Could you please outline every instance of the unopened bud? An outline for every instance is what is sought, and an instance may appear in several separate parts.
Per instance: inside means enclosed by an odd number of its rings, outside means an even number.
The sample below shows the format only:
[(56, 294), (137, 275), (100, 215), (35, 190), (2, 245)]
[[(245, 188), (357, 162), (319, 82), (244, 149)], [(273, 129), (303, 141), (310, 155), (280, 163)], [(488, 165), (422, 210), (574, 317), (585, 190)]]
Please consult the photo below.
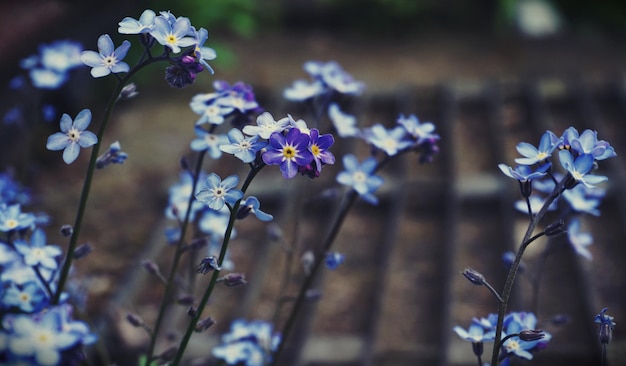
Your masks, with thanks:
[(476, 285), (480, 286), (484, 285), (485, 281), (485, 280), (484, 276), (480, 273), (469, 267), (467, 268), (461, 272), (463, 275), (465, 277), (472, 283)]
[(205, 274), (211, 271), (215, 270), (219, 271), (222, 269), (218, 264), (217, 259), (213, 256), (208, 256), (210, 257), (205, 257), (201, 262), (196, 269), (197, 274), (198, 273)]
[(73, 227), (67, 223), (60, 228), (60, 233), (65, 237), (70, 237), (73, 233)]
[(190, 306), (187, 310), (187, 314), (188, 316), (193, 318), (194, 317), (197, 315), (198, 309), (196, 307), (192, 306)]
[(87, 243), (79, 245), (79, 246), (74, 250), (73, 257), (77, 260), (85, 257), (93, 251), (93, 247), (88, 243)]
[(526, 198), (530, 197), (532, 193), (532, 182), (531, 180), (528, 180), (524, 181), (519, 181), (520, 186), (520, 190), (523, 197)]
[(522, 330), (519, 334), (519, 338), (524, 341), (535, 341), (543, 339), (545, 336), (545, 332), (541, 330), (531, 330), (527, 329), (529, 330)]
[(561, 234), (565, 232), (565, 224), (564, 220), (560, 219), (545, 227), (547, 228), (544, 231), (545, 235), (549, 237), (556, 236)]
[(239, 207), (239, 208), (236, 215), (236, 219), (241, 220), (242, 220), (249, 216), (252, 212), (253, 207), (251, 205), (247, 205), (243, 206), (243, 205)]
[(139, 94), (138, 93), (137, 89), (136, 84), (132, 83), (123, 87), (123, 88), (120, 94), (120, 98), (123, 99), (129, 99), (134, 97)]
[(242, 273), (230, 273), (218, 279), (217, 278), (217, 282), (222, 282), (225, 286), (230, 287), (244, 286), (247, 282), (245, 279), (245, 275)]
[(128, 322), (132, 325), (136, 327), (141, 327), (144, 325), (144, 321), (143, 320), (139, 315), (132, 313), (127, 313), (126, 318)]
[(484, 349), (484, 345), (483, 342), (472, 342), (472, 347), (474, 355), (478, 356), (479, 358), (483, 353)]
[(216, 323), (215, 322), (211, 317), (209, 317), (199, 321), (196, 325), (194, 329), (197, 332), (202, 332), (206, 330)]
[(194, 303), (195, 299), (194, 295), (184, 294), (177, 298), (177, 303), (180, 305), (186, 306), (191, 305)]
[(153, 275), (160, 275), (160, 270), (158, 266), (154, 261), (150, 260), (144, 260), (142, 261), (142, 265), (146, 270), (147, 272)]

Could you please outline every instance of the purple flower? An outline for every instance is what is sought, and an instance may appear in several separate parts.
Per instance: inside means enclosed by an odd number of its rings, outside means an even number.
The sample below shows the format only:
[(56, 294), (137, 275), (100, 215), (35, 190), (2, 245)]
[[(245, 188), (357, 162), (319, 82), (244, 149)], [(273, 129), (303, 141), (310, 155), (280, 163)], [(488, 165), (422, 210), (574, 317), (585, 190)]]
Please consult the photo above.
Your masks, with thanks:
[(310, 142), (310, 136), (302, 132), (296, 128), (291, 128), (284, 137), (279, 131), (272, 133), (269, 140), (269, 146), (267, 151), (262, 156), (263, 161), (268, 165), (280, 165), (280, 169), (284, 178), (292, 178), (296, 176), (299, 166), (305, 166), (313, 160), (313, 155), (308, 149)]
[(309, 150), (313, 156), (313, 160), (316, 164), (317, 171), (321, 173), (322, 165), (325, 164), (334, 164), (335, 158), (333, 154), (328, 150), (334, 142), (334, 138), (331, 134), (319, 135), (319, 130), (315, 129), (310, 129), (310, 141)]
[(613, 147), (606, 141), (597, 139), (597, 132), (588, 129), (579, 135), (577, 130), (573, 127), (570, 127), (564, 132), (562, 140), (563, 140), (562, 147), (566, 149), (569, 148), (574, 151), (575, 151), (576, 155), (589, 154), (593, 156), (595, 160), (602, 160), (616, 156), (616, 154)]

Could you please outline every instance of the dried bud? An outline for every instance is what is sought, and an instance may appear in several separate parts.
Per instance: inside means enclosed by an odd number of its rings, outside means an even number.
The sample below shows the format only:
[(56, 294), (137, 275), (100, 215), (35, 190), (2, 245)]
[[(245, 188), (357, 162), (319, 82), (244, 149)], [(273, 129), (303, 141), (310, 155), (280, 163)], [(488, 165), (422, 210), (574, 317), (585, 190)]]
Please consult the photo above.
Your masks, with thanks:
[(480, 286), (484, 285), (485, 281), (485, 280), (484, 276), (480, 273), (469, 267), (467, 268), (461, 272), (470, 282), (476, 285)]
[(549, 237), (560, 235), (566, 231), (565, 227), (565, 223), (564, 220), (560, 219), (545, 227), (547, 228), (544, 231), (545, 235)]
[(222, 282), (225, 286), (232, 287), (242, 286), (246, 284), (247, 282), (245, 279), (245, 275), (242, 273), (230, 273), (218, 279), (217, 278), (217, 282)]
[(70, 237), (73, 233), (73, 228), (71, 225), (67, 224), (66, 224), (61, 227), (60, 232), (64, 237)]
[(519, 334), (519, 338), (524, 341), (535, 341), (543, 339), (545, 336), (545, 332), (541, 330), (531, 330), (527, 329), (529, 330), (522, 330)]
[(79, 245), (74, 251), (73, 256), (75, 260), (77, 260), (85, 257), (93, 251), (93, 247), (88, 243), (87, 243)]
[(202, 332), (206, 330), (210, 327), (215, 324), (215, 321), (210, 317), (204, 319), (199, 321), (196, 325), (195, 329), (193, 329), (197, 332)]
[(136, 327), (141, 327), (144, 325), (144, 321), (143, 320), (139, 315), (132, 313), (127, 313), (126, 318), (128, 322), (132, 325)]

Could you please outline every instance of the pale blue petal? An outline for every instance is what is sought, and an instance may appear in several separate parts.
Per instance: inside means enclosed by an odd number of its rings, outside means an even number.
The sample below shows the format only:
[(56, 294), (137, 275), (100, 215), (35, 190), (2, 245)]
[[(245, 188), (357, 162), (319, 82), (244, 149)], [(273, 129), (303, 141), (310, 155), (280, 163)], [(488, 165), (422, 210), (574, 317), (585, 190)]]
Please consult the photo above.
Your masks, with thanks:
[(65, 149), (70, 142), (70, 141), (66, 134), (59, 132), (57, 132), (50, 136), (49, 136), (47, 141), (46, 148), (49, 150), (53, 150), (53, 151)]
[(70, 164), (75, 161), (79, 154), (80, 148), (78, 144), (76, 143), (70, 143), (65, 149), (63, 153), (63, 159), (66, 164)]
[(97, 136), (93, 133), (89, 131), (83, 131), (78, 142), (80, 146), (80, 147), (84, 148), (89, 147), (96, 144), (98, 140)]
[(124, 59), (131, 45), (130, 41), (125, 40), (114, 52), (115, 57), (118, 61)]
[(109, 75), (111, 72), (109, 68), (104, 66), (97, 66), (91, 69), (91, 75), (95, 78), (103, 77)]
[(82, 51), (80, 58), (83, 63), (88, 66), (91, 67), (101, 66), (102, 64), (102, 56), (98, 53), (94, 51), (88, 51), (90, 50), (86, 51)]
[(92, 117), (91, 111), (88, 109), (82, 109), (78, 114), (75, 119), (73, 123), (73, 127), (81, 131), (84, 131), (89, 125), (91, 121)]
[(98, 48), (101, 55), (106, 56), (110, 56), (114, 51), (114, 45), (112, 41), (112, 40), (108, 34), (104, 34), (99, 37), (98, 42)]
[(65, 133), (66, 133), (71, 129), (72, 125), (73, 122), (71, 118), (68, 114), (64, 113), (61, 118), (60, 123), (60, 130)]
[(118, 62), (118, 63), (112, 66), (110, 70), (113, 73), (127, 72), (130, 70), (130, 66), (127, 63), (123, 62)]

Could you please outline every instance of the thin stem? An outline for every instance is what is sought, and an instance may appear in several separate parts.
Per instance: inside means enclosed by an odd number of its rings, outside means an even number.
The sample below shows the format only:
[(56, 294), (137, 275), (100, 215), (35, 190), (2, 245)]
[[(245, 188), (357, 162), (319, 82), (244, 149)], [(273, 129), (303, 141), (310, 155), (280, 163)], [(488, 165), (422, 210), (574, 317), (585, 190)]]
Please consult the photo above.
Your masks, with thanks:
[[(186, 348), (197, 323), (202, 315), (204, 309), (211, 295), (216, 283), (220, 272), (219, 270), (213, 270), (209, 284), (199, 304), (195, 315), (190, 322), (184, 335), (181, 341), (175, 357), (172, 363), (172, 366), (177, 366), (181, 361)], [(237, 213), (241, 202), (241, 198), (232, 207), (228, 225), (225, 232), (218, 260), (218, 265), (221, 267), (226, 254), (229, 243), (236, 219)], [(241, 190), (244, 194), (257, 173), (266, 165), (261, 163), (250, 170), (242, 186)]]
[[(532, 217), (514, 261), (509, 270), (501, 296), (503, 301), (499, 304), (498, 319), (496, 329), (495, 340), (502, 338), (503, 325), (504, 317), (506, 312), (512, 289), (522, 257), (527, 246), (544, 233), (542, 233), (530, 238), (536, 227), (547, 211), (552, 202), (560, 196), (566, 183), (569, 179), (569, 174), (560, 181), (551, 193), (538, 213)], [(498, 357), (499, 347), (499, 343), (494, 345), (491, 364), (493, 366), (497, 366), (499, 362)]]
[(500, 305), (503, 301), (502, 297), (500, 295), (490, 283), (485, 280), (483, 284), (487, 287), (490, 292), (495, 296), (498, 301), (498, 302)]
[(312, 284), (316, 274), (321, 265), (324, 261), (324, 253), (328, 252), (334, 241), (348, 213), (356, 200), (359, 196), (357, 192), (352, 189), (346, 195), (340, 206), (338, 215), (324, 242), (322, 251), (316, 255), (313, 265), (301, 288), (287, 320), (281, 332), (281, 337), (283, 341), (280, 342), (277, 349), (274, 353), (271, 365), (276, 365), (284, 348), (285, 340), (287, 340), (292, 329), (295, 324), (296, 317), (305, 301), (308, 290)]
[(77, 245), (78, 240), (90, 191), (95, 170), (100, 147), (103, 140), (103, 136), (119, 96), (123, 88), (136, 72), (149, 64), (166, 59), (164, 56), (158, 58), (150, 59), (138, 64), (125, 75), (118, 83), (106, 107), (103, 119), (97, 134), (98, 141), (92, 148), (91, 156), (82, 189), (79, 203), (71, 237), (60, 274), (59, 280), (56, 291), (50, 302), (54, 305), (58, 304), (70, 271), (74, 251)]
[(198, 184), (199, 179), (204, 157), (206, 154), (206, 149), (199, 154), (193, 174), (192, 189), (187, 204), (187, 208), (183, 222), (181, 224), (181, 231), (172, 262), (171, 268), (165, 283), (165, 289), (157, 317), (151, 337), (147, 358), (149, 361), (154, 353), (156, 342), (164, 317), (175, 282), (175, 278), (180, 260), (184, 252), (183, 248), (194, 199), (194, 193)]

